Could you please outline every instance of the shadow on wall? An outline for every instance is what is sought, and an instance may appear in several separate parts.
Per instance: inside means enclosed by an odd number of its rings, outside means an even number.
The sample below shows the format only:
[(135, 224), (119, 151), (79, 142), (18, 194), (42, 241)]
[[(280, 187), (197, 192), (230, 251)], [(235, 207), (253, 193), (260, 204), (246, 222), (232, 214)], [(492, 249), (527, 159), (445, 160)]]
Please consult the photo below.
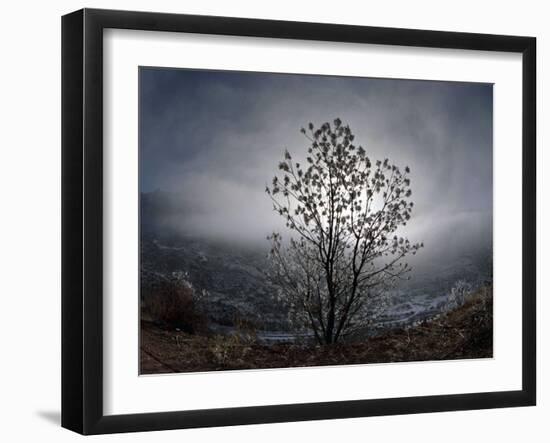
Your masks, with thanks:
[(61, 412), (56, 410), (52, 410), (48, 411), (36, 411), (36, 415), (46, 421), (57, 426), (61, 426)]

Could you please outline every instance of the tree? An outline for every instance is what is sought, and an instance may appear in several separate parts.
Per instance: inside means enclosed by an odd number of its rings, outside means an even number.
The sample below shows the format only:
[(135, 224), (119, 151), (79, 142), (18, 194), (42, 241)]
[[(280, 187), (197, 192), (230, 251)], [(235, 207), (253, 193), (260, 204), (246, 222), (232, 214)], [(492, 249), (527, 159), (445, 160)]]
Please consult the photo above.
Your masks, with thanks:
[(354, 136), (349, 127), (338, 118), (331, 124), (326, 122), (316, 129), (312, 123), (301, 130), (309, 143), (304, 165), (294, 160), (287, 149), (284, 154), (284, 160), (279, 163), (279, 172), (265, 190), (273, 202), (273, 209), (284, 218), (292, 235), (289, 241), (284, 242), (280, 233), (274, 233), (267, 238), (271, 241), (271, 262), (270, 277), (279, 289), (279, 297), (288, 307), (291, 319), (299, 327), (309, 328), (321, 344), (335, 343), (356, 326), (365, 326), (383, 307), (385, 291), (411, 269), (402, 259), (410, 253), (415, 254), (423, 244), (413, 244), (407, 239), (396, 235), (396, 231), (410, 219), (413, 206), (408, 166), (403, 172), (387, 159), (372, 163), (363, 147), (354, 145)]

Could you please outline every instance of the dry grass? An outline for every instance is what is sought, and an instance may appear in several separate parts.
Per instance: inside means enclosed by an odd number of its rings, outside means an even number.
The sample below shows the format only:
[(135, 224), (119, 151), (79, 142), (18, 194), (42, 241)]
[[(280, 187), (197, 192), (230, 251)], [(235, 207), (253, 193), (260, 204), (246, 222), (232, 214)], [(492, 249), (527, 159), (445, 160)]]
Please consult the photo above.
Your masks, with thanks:
[(492, 320), (492, 288), (485, 288), (469, 298), (464, 305), (445, 315), (411, 328), (393, 330), (383, 335), (370, 338), (361, 343), (353, 343), (325, 346), (290, 344), (265, 345), (256, 343), (252, 337), (228, 336), (198, 336), (161, 328), (150, 322), (142, 322), (141, 341), (141, 373), (192, 372), (202, 371), (313, 366), (395, 362), (479, 358), (492, 358), (493, 339)]

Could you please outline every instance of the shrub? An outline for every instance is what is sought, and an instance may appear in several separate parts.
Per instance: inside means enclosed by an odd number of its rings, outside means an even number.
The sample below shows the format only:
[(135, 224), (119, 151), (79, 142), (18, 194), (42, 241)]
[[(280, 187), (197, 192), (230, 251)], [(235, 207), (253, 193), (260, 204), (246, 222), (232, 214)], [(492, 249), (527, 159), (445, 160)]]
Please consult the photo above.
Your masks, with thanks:
[(257, 338), (257, 331), (258, 327), (256, 322), (254, 320), (245, 318), (239, 316), (234, 319), (234, 324), (236, 329), (236, 333), (242, 342), (251, 343), (255, 342)]
[(248, 354), (251, 350), (252, 343), (247, 337), (242, 337), (237, 333), (230, 335), (219, 335), (215, 336), (209, 340), (208, 350), (210, 354), (211, 361), (215, 362), (217, 367), (223, 369), (228, 369), (236, 365), (238, 367), (243, 365)]
[(204, 315), (197, 307), (193, 289), (191, 287), (182, 285), (172, 281), (158, 282), (149, 292), (144, 301), (144, 307), (153, 320), (167, 326), (176, 327), (188, 333), (196, 333), (205, 329), (206, 325), (206, 320)]
[(463, 280), (456, 281), (449, 294), (445, 306), (445, 310), (449, 311), (450, 310), (457, 308), (463, 305), (472, 294), (472, 287), (467, 281)]

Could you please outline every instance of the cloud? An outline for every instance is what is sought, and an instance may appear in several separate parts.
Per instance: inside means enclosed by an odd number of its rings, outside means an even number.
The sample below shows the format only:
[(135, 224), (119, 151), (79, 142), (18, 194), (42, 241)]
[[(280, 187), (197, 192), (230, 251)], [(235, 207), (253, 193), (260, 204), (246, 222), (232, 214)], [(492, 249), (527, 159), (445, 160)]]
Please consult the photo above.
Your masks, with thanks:
[(282, 225), (264, 192), (265, 184), (271, 181), (285, 148), (299, 158), (307, 148), (307, 142), (298, 131), (310, 121), (318, 124), (339, 117), (350, 127), (371, 158), (387, 158), (400, 166), (410, 165), (415, 208), (411, 222), (405, 231), (413, 240), (424, 241), (427, 246), (422, 253), (426, 259), (473, 248), (481, 242), (487, 245), (492, 237), (492, 85), (484, 84), (273, 74), (142, 68), (140, 72), (140, 185), (143, 192), (159, 189), (178, 195), (184, 207), (193, 208), (172, 219), (172, 223), (188, 234), (225, 239), (245, 243), (264, 244), (266, 235)]

